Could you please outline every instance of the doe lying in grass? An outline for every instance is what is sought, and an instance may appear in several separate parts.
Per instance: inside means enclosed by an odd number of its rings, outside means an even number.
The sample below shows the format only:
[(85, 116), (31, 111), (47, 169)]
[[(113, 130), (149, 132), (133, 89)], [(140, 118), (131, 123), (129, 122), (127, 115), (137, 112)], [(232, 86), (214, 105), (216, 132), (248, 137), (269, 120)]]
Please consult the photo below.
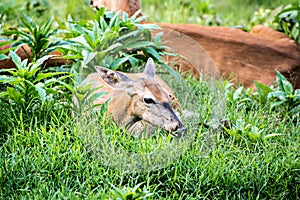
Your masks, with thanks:
[(130, 132), (136, 135), (145, 129), (149, 132), (153, 131), (153, 127), (159, 127), (171, 133), (175, 137), (180, 137), (184, 132), (186, 128), (175, 113), (174, 110), (180, 111), (180, 106), (171, 89), (159, 77), (155, 76), (155, 66), (153, 60), (150, 58), (147, 63), (143, 74), (125, 74), (110, 70), (106, 68), (96, 66), (97, 73), (90, 74), (83, 82), (83, 84), (92, 84), (92, 88), (100, 88), (94, 93), (98, 93), (106, 91), (109, 94), (97, 99), (92, 104), (101, 104), (110, 99), (108, 107), (108, 113), (111, 113), (114, 120), (119, 126), (123, 125), (127, 127)]

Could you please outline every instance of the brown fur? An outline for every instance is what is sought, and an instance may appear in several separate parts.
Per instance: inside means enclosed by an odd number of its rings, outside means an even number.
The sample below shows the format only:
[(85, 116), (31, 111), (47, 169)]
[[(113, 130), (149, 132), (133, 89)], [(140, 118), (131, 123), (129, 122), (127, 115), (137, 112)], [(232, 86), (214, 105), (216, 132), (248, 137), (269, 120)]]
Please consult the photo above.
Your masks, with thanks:
[[(233, 73), (233, 77), (243, 84), (247, 87), (254, 87), (254, 80), (269, 85), (275, 81), (275, 69), (283, 73), (296, 88), (300, 88), (300, 46), (290, 39), (285, 35), (263, 26), (254, 27), (255, 32), (248, 33), (238, 29), (222, 27), (209, 27), (190, 24), (170, 24), (160, 23), (161, 26), (184, 34), (188, 36), (203, 47), (213, 60), (217, 68), (223, 76), (228, 77)], [(181, 44), (182, 48), (180, 51), (184, 52), (189, 50), (190, 47), (185, 45), (179, 39), (175, 42)], [(187, 68), (197, 72), (205, 68), (192, 65), (191, 68), (187, 67)], [(192, 60), (195, 55), (191, 54), (186, 58)], [(216, 71), (213, 65), (210, 65), (212, 71)], [(173, 42), (175, 41), (169, 41), (168, 45)]]
[(126, 12), (130, 15), (128, 16), (132, 16), (136, 11), (141, 9), (141, 5), (140, 1), (132, 0), (115, 0), (111, 1), (101, 0), (92, 0), (91, 3), (92, 6), (96, 8), (99, 8), (104, 7), (109, 8), (112, 10), (117, 11), (121, 10)]
[[(87, 76), (87, 77), (83, 82), (83, 84), (92, 84), (92, 88), (100, 88), (94, 93), (96, 94), (100, 92), (108, 92), (108, 94), (94, 101), (93, 104), (102, 104), (109, 99), (108, 112), (112, 114), (114, 120), (119, 126), (123, 125), (127, 126), (129, 131), (137, 134), (145, 128), (151, 133), (152, 128), (156, 126), (171, 132), (176, 137), (180, 137), (185, 128), (173, 110), (181, 111), (180, 105), (169, 86), (165, 87), (166, 83), (157, 76), (154, 76), (155, 72), (153, 62), (151, 58), (147, 63), (145, 71), (143, 74), (129, 74), (114, 72), (105, 68), (96, 67), (98, 73), (93, 73)], [(147, 67), (153, 69), (147, 71)], [(146, 101), (150, 99), (150, 103)]]
[[(83, 83), (84, 84), (93, 83), (91, 88), (99, 88), (96, 92), (96, 93), (107, 92), (108, 94), (103, 96), (103, 97), (97, 99), (94, 103), (95, 104), (102, 104), (106, 102), (109, 98), (111, 98), (114, 91), (114, 88), (113, 88), (102, 79), (98, 73), (90, 73), (86, 78)], [(157, 74), (154, 78), (155, 82), (162, 86), (167, 92), (169, 96), (169, 100), (172, 108), (180, 114), (182, 113), (182, 109), (180, 104), (174, 93), (170, 87), (168, 86), (166, 82), (162, 80)], [(143, 78), (143, 73), (126, 73), (122, 72), (123, 74), (132, 79), (139, 79)], [(154, 95), (157, 97), (158, 99), (158, 95)], [(100, 88), (98, 87), (103, 86)]]
[[(299, 45), (285, 35), (270, 28), (260, 25), (253, 27), (250, 33), (237, 29), (222, 27), (210, 27), (191, 24), (178, 24), (156, 23), (164, 28), (165, 35), (163, 39), (170, 48), (172, 52), (184, 55), (184, 58), (165, 58), (167, 62), (172, 63), (175, 61), (181, 61), (176, 66), (183, 71), (191, 71), (196, 75), (200, 76), (201, 72), (213, 74), (219, 73), (227, 78), (232, 74), (234, 79), (248, 87), (254, 87), (254, 80), (269, 85), (275, 81), (275, 69), (279, 71), (291, 81), (295, 88), (300, 88), (300, 49)], [(140, 0), (125, 0), (110, 7), (108, 3), (116, 1), (108, 0), (102, 0), (107, 3), (107, 7), (115, 11), (122, 10), (128, 12), (122, 8), (127, 6), (133, 1), (140, 6)], [(137, 6), (135, 11), (141, 8)], [(129, 15), (133, 13), (131, 8)]]

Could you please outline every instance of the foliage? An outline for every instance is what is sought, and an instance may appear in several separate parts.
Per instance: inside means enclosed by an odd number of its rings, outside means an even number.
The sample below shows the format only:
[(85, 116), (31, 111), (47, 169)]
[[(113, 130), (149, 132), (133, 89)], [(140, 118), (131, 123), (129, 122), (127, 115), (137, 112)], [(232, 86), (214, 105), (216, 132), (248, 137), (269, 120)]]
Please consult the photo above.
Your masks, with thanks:
[[(5, 54), (12, 50), (16, 48), (10, 47), (10, 48), (6, 48), (0, 51), (0, 61), (3, 60), (7, 59), (10, 57)], [(0, 47), (4, 47), (3, 46), (12, 44), (14, 41), (6, 38), (3, 38), (3, 41), (0, 37), (1, 42), (0, 40)]]
[(283, 9), (275, 16), (274, 23), (277, 23), (278, 25), (278, 29), (286, 34), (300, 44), (300, 4), (296, 4), (298, 5), (290, 6), (292, 5), (287, 6)]
[(291, 83), (278, 71), (276, 71), (276, 81), (278, 85), (278, 88), (274, 91), (269, 93), (267, 97), (271, 101), (271, 109), (279, 107), (284, 107), (289, 113), (294, 114), (298, 114), (300, 111), (300, 89), (296, 89), (295, 91)]
[[(295, 90), (290, 82), (278, 71), (276, 71), (276, 79), (277, 87), (275, 88), (264, 85), (255, 81), (257, 91), (253, 93), (251, 89), (246, 90), (242, 85), (236, 89), (232, 89), (232, 84), (227, 84), (226, 89), (226, 93), (227, 101), (237, 109), (250, 110), (254, 108), (259, 110), (262, 105), (265, 114), (272, 111), (270, 110), (275, 110), (281, 115), (287, 115), (292, 117), (290, 118), (295, 118), (299, 115), (300, 111), (300, 95), (299, 89)], [(264, 127), (256, 126), (257, 122), (251, 123), (247, 123), (242, 119), (237, 118), (233, 121), (231, 127), (224, 127), (227, 133), (231, 136), (237, 141), (241, 141), (242, 138), (249, 138), (253, 142), (262, 141), (269, 138), (283, 135), (280, 133), (271, 133), (267, 134), (261, 129)]]
[(9, 26), (15, 27), (21, 24), (20, 18), (23, 14), (28, 15), (37, 22), (44, 22), (44, 19), (49, 18), (52, 16), (55, 16), (55, 19), (59, 22), (65, 19), (68, 14), (73, 14), (80, 19), (84, 19), (88, 18), (91, 10), (89, 6), (90, 2), (89, 0), (67, 0), (63, 1), (57, 0), (2, 0), (0, 3), (0, 13), (5, 16), (6, 26), (5, 28), (9, 28)]
[(227, 99), (230, 103), (239, 105), (240, 106), (251, 106), (258, 103), (266, 104), (272, 109), (278, 108), (280, 107), (284, 108), (289, 113), (293, 115), (299, 113), (300, 103), (300, 90), (298, 89), (295, 90), (292, 85), (280, 72), (276, 70), (276, 78), (277, 88), (269, 87), (263, 84), (259, 83), (255, 81), (256, 89), (257, 87), (257, 92), (253, 93), (251, 89), (246, 90), (243, 86), (238, 87), (236, 90), (232, 90), (232, 83), (227, 84), (226, 89), (226, 95)]
[(41, 66), (45, 60), (51, 56), (45, 56), (39, 59), (35, 62), (28, 63), (28, 60), (26, 59), (22, 61), (15, 52), (11, 51), (10, 56), (17, 68), (9, 69), (4, 69), (0, 70), (1, 74), (5, 72), (11, 75), (0, 75), (0, 83), (8, 86), (0, 93), (0, 97), (2, 97), (2, 100), (6, 102), (20, 107), (23, 111), (27, 111), (31, 109), (33, 111), (40, 108), (47, 101), (55, 101), (54, 96), (58, 94), (63, 94), (67, 91), (64, 91), (65, 88), (72, 90), (70, 85), (63, 81), (71, 76), (69, 73), (61, 72), (41, 72)]
[[(237, 108), (237, 102), (227, 105), (226, 117), (232, 121), (238, 123), (238, 119), (242, 119), (244, 124), (241, 128), (248, 131), (252, 129), (249, 125), (257, 127), (262, 134), (280, 133), (283, 135), (264, 139), (267, 142), (254, 142), (246, 138), (241, 138), (241, 142), (237, 143), (232, 137), (228, 137), (220, 131), (213, 132), (201, 125), (199, 119), (189, 125), (195, 137), (188, 149), (173, 162), (161, 169), (138, 173), (134, 172), (126, 173), (104, 164), (95, 154), (83, 139), (81, 133), (87, 134), (86, 128), (94, 128), (91, 124), (77, 124), (67, 108), (62, 108), (58, 113), (54, 113), (45, 121), (36, 121), (36, 115), (42, 111), (38, 110), (30, 116), (28, 122), (24, 125), (24, 116), (17, 112), (12, 134), (5, 137), (1, 134), (0, 159), (0, 191), (1, 197), (10, 198), (30, 198), (76, 199), (80, 198), (99, 199), (122, 197), (132, 194), (138, 195), (141, 190), (148, 194), (153, 194), (148, 199), (225, 199), (229, 196), (238, 199), (270, 199), (274, 197), (281, 199), (297, 199), (300, 191), (299, 184), (299, 164), (298, 160), (300, 140), (299, 135), (299, 122), (294, 122), (285, 116), (281, 116), (277, 113), (264, 108), (264, 104), (257, 101), (258, 107), (250, 107), (247, 111), (242, 107)], [(180, 85), (168, 77), (162, 77), (167, 79), (169, 83), (179, 95), (179, 99), (185, 108), (189, 108), (198, 113), (203, 117), (207, 117), (202, 110), (207, 106), (211, 110), (210, 93), (205, 86), (205, 82), (200, 83), (194, 79), (187, 79), (187, 85)], [(110, 119), (104, 117), (97, 121), (102, 130), (110, 131), (112, 136), (120, 137), (121, 131), (111, 123)], [(147, 139), (136, 139), (135, 143), (141, 142), (147, 145)], [(134, 190), (140, 183), (144, 183), (143, 189)], [(94, 142), (102, 140), (94, 137)], [(252, 100), (256, 101), (255, 96), (251, 96)], [(8, 120), (2, 116), (1, 121)], [(120, 165), (128, 164), (121, 161)], [(12, 106), (11, 110), (17, 110)]]
[[(56, 37), (56, 41), (52, 41), (54, 35), (60, 30), (54, 29), (56, 30), (51, 30), (51, 26), (53, 19), (50, 19), (45, 23), (41, 26), (39, 26), (29, 17), (25, 15), (21, 18), (22, 22), (26, 29), (25, 29), (10, 31), (4, 33), (10, 35), (14, 34), (20, 37), (17, 41), (13, 43), (12, 47), (16, 48), (21, 47), (25, 52), (29, 59), (29, 60), (34, 62), (38, 59), (47, 55), (54, 51), (60, 46), (66, 43), (61, 40), (58, 40)], [(23, 47), (24, 44), (28, 45), (30, 49), (30, 52)]]
[(250, 24), (250, 27), (260, 24), (259, 25), (271, 26), (274, 18), (274, 12), (276, 12), (277, 9), (274, 10), (269, 8), (266, 9), (262, 7), (261, 6), (257, 12), (256, 10), (251, 18), (249, 26)]
[(31, 16), (36, 15), (36, 17), (40, 17), (44, 15), (49, 8), (49, 4), (47, 0), (28, 0), (21, 2), (17, 0), (4, 0), (0, 2), (0, 9), (1, 13), (7, 16), (7, 20), (9, 21), (16, 20), (20, 14), (20, 13), (24, 13), (26, 12), (31, 14)]
[(151, 21), (159, 22), (182, 23), (194, 23), (204, 25), (220, 25), (223, 23), (222, 18), (219, 17), (214, 6), (210, 0), (198, 1), (200, 0), (186, 0), (174, 1), (168, 0), (163, 3), (159, 1), (155, 0), (149, 0), (147, 1), (143, 1), (142, 4), (143, 8), (143, 12), (150, 16)]
[(125, 188), (121, 189), (113, 185), (114, 190), (112, 190), (112, 194), (110, 198), (110, 199), (127, 200), (133, 200), (146, 199), (154, 194), (150, 193), (144, 186), (143, 190), (139, 188), (144, 183), (139, 183), (133, 188)]
[(70, 16), (68, 22), (68, 32), (65, 36), (70, 39), (70, 44), (63, 47), (74, 56), (67, 56), (70, 58), (83, 60), (84, 65), (89, 65), (92, 69), (94, 65), (98, 65), (113, 69), (128, 70), (141, 64), (145, 63), (148, 57), (152, 57), (157, 62), (172, 72), (164, 63), (161, 56), (167, 53), (162, 52), (166, 47), (161, 45), (161, 39), (162, 35), (158, 34), (152, 38), (150, 31), (152, 29), (158, 29), (159, 27), (153, 24), (140, 24), (146, 17), (137, 17), (139, 12), (129, 18), (127, 13), (106, 11), (102, 7), (96, 14), (92, 21), (81, 20), (76, 22)]
[[(266, 19), (265, 23), (269, 24), (269, 19), (271, 23), (274, 13), (277, 13), (277, 8), (283, 5), (292, 4), (297, 4), (300, 2), (297, 0), (249, 0), (245, 1), (239, 0), (226, 0), (222, 1), (212, 0), (212, 4), (214, 5), (216, 10), (218, 10), (218, 14), (223, 18), (224, 24), (222, 25), (229, 26), (235, 26), (240, 25), (247, 28), (251, 25), (251, 21), (255, 22), (259, 22), (263, 23), (263, 20)], [(268, 17), (270, 9), (272, 12)]]
[[(75, 83), (74, 89), (73, 92), (73, 100), (77, 103), (73, 105), (73, 109), (74, 113), (75, 114), (80, 116), (87, 112), (91, 110), (94, 110), (98, 107), (100, 107), (100, 113), (103, 115), (106, 109), (105, 108), (109, 101), (105, 104), (101, 105), (96, 104), (92, 104), (96, 99), (102, 97), (102, 96), (107, 94), (106, 92), (102, 92), (95, 94), (93, 93), (99, 89), (98, 87), (92, 88), (91, 89), (92, 84), (83, 84)], [(75, 74), (75, 76), (79, 76), (77, 75)]]

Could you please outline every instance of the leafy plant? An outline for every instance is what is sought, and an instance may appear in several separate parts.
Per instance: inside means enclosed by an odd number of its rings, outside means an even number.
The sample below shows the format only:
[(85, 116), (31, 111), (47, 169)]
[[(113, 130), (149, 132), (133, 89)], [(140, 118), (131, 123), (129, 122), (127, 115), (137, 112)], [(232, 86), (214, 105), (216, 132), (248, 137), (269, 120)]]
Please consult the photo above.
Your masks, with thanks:
[(101, 8), (96, 14), (92, 21), (81, 20), (76, 22), (70, 16), (68, 20), (68, 28), (69, 32), (65, 35), (70, 41), (69, 45), (64, 46), (65, 50), (73, 53), (73, 56), (68, 56), (68, 58), (83, 60), (84, 65), (89, 65), (94, 66), (95, 64), (112, 69), (127, 70), (133, 66), (137, 66), (144, 63), (150, 57), (174, 74), (174, 70), (165, 65), (161, 56), (167, 54), (163, 51), (166, 47), (161, 44), (161, 40), (162, 34), (158, 34), (152, 38), (150, 31), (152, 29), (158, 29), (159, 27), (153, 24), (140, 24), (146, 17), (138, 17), (139, 12), (135, 13), (132, 17), (128, 17), (128, 14), (120, 11), (116, 13)]
[(257, 92), (252, 95), (257, 96), (258, 96), (260, 103), (264, 104), (267, 103), (268, 99), (267, 97), (269, 93), (275, 91), (272, 88), (265, 85), (261, 83), (259, 83), (256, 81), (254, 81), (254, 83), (257, 89)]
[(246, 122), (240, 119), (233, 124), (232, 128), (228, 128), (224, 127), (225, 131), (237, 141), (240, 142), (242, 138), (247, 138), (251, 140), (252, 142), (256, 142), (268, 139), (269, 138), (275, 137), (277, 136), (281, 136), (282, 134), (275, 133), (269, 134), (264, 135), (264, 130), (262, 127), (258, 127), (252, 124)]
[(236, 122), (231, 129), (224, 127), (224, 128), (229, 135), (233, 137), (236, 141), (240, 141), (242, 137), (248, 136), (252, 141), (256, 141), (261, 138), (261, 134), (262, 130), (259, 130), (257, 127), (250, 124), (246, 124), (243, 120), (237, 120)]
[(250, 89), (245, 90), (244, 86), (241, 86), (236, 89), (235, 90), (232, 83), (227, 83), (225, 89), (227, 100), (228, 101), (232, 104), (238, 105), (239, 107), (242, 106), (251, 106), (253, 103), (253, 99), (251, 98), (252, 94), (252, 90)]
[[(34, 62), (56, 50), (60, 46), (67, 44), (60, 39), (53, 40), (54, 35), (55, 35), (60, 31), (56, 29), (51, 31), (51, 25), (53, 21), (53, 18), (51, 18), (45, 23), (41, 26), (37, 25), (29, 16), (24, 15), (21, 19), (22, 22), (25, 27), (25, 29), (9, 31), (5, 33), (10, 35), (14, 34), (20, 37), (12, 46), (16, 48), (21, 47), (24, 51), (28, 57), (30, 61)], [(24, 44), (28, 45), (30, 49), (25, 49)]]
[(102, 115), (103, 115), (109, 102), (110, 101), (108, 101), (102, 105), (98, 104), (92, 104), (96, 99), (101, 97), (107, 94), (107, 92), (102, 92), (95, 94), (94, 95), (95, 90), (96, 92), (100, 87), (91, 88), (92, 84), (85, 84), (85, 85), (81, 83), (82, 84), (78, 84), (74, 87), (73, 94), (74, 102), (76, 102), (73, 106), (74, 113), (80, 115), (81, 115), (87, 112), (88, 111), (95, 110), (99, 110), (99, 109), (95, 109), (96, 107), (100, 107), (100, 113)]
[[(1, 60), (10, 59), (8, 58), (10, 57), (5, 54), (12, 50), (15, 48), (11, 47), (10, 48), (6, 48), (0, 51), (0, 62)], [(12, 44), (13, 42), (12, 40), (5, 38), (1, 39), (3, 38), (0, 38), (0, 47), (2, 47), (6, 45)]]
[(12, 50), (9, 54), (17, 68), (7, 69), (1, 69), (0, 73), (7, 73), (10, 75), (0, 75), (0, 83), (6, 85), (5, 90), (0, 93), (0, 97), (4, 101), (10, 104), (13, 104), (20, 107), (21, 109), (25, 111), (32, 107), (32, 110), (39, 109), (39, 106), (43, 106), (45, 102), (50, 101), (56, 101), (55, 95), (61, 94), (65, 94), (65, 89), (72, 91), (72, 87), (65, 81), (67, 78), (71, 77), (71, 74), (66, 72), (41, 72), (41, 66), (45, 60), (52, 56), (45, 56), (39, 59), (35, 62), (29, 63), (27, 59), (21, 61), (20, 57)]
[(140, 186), (144, 183), (139, 183), (133, 188), (126, 187), (122, 189), (115, 187), (117, 186), (112, 185), (113, 189), (114, 188), (111, 192), (112, 194), (110, 198), (108, 199), (126, 200), (144, 200), (153, 195), (153, 194), (148, 191), (145, 187), (142, 189), (140, 189)]
[(266, 9), (262, 7), (261, 6), (257, 12), (256, 10), (250, 20), (250, 26), (254, 26), (258, 24), (262, 24), (266, 26), (270, 26), (274, 17), (274, 10), (270, 9)]
[(296, 42), (300, 44), (300, 4), (292, 6), (290, 5), (285, 8), (278, 13), (275, 17), (274, 22), (275, 23), (278, 25), (278, 30), (285, 32), (288, 36), (295, 40)]
[(300, 90), (298, 89), (294, 90), (294, 89), (291, 83), (278, 71), (276, 71), (276, 81), (278, 85), (278, 88), (268, 94), (267, 98), (271, 101), (271, 109), (278, 107), (282, 107), (286, 108), (286, 110), (293, 114), (296, 114), (300, 112)]

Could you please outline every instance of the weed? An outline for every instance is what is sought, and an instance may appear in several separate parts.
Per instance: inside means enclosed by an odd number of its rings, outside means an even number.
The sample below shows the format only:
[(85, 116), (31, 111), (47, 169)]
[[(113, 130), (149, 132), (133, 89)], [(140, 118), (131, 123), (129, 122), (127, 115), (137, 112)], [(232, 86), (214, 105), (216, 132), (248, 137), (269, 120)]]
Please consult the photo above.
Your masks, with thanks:
[(282, 31), (298, 43), (300, 44), (300, 4), (296, 4), (292, 6), (292, 5), (287, 6), (283, 9), (275, 16), (274, 23), (276, 23), (278, 27), (276, 28), (281, 31)]

